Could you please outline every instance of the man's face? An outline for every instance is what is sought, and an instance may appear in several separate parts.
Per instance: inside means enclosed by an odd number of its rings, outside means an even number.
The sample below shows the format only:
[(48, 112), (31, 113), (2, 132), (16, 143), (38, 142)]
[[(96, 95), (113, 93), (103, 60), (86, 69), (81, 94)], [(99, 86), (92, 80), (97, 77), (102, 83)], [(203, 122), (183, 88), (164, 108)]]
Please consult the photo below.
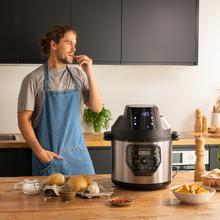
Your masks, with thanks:
[(57, 44), (56, 45), (56, 54), (58, 61), (64, 64), (70, 64), (72, 63), (74, 58), (74, 54), (76, 50), (76, 35), (71, 31), (65, 33), (63, 38), (61, 38), (59, 43)]

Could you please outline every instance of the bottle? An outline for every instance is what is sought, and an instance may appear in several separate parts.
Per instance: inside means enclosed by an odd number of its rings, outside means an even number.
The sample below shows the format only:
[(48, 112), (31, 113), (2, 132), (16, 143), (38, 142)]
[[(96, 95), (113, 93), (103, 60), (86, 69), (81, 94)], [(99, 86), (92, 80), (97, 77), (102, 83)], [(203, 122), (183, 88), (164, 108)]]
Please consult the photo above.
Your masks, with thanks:
[(215, 113), (220, 113), (220, 90), (216, 90), (217, 96), (217, 98), (215, 106)]

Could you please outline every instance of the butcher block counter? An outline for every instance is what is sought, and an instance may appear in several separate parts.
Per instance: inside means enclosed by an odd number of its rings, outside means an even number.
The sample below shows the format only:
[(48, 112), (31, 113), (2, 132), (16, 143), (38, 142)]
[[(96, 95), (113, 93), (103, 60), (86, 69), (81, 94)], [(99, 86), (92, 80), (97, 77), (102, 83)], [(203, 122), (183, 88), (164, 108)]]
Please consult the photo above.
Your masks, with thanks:
[[(107, 147), (111, 146), (111, 141), (105, 141), (103, 138), (103, 133), (94, 134), (92, 133), (84, 133), (85, 142), (87, 147)], [(6, 147), (11, 148), (9, 147), (16, 148), (29, 148), (29, 146), (25, 141), (21, 134), (12, 134), (16, 136), (16, 140), (8, 140), (6, 141), (0, 140), (0, 148), (4, 148)], [(187, 132), (183, 132), (182, 131), (180, 140), (172, 141), (172, 145), (179, 146), (195, 145), (195, 136), (199, 135), (199, 133)], [(220, 144), (220, 135), (216, 137), (211, 135), (209, 136), (205, 135), (206, 139), (206, 144), (212, 145), (216, 145)]]
[[(130, 191), (117, 188), (116, 187), (114, 195), (127, 196), (133, 198), (133, 203), (129, 206), (112, 206), (108, 201), (108, 197), (88, 199), (77, 197), (69, 202), (62, 202), (59, 197), (55, 197), (46, 200), (43, 194), (31, 195), (25, 195), (21, 189), (13, 189), (14, 184), (23, 180), (25, 177), (0, 177), (0, 219), (29, 219), (33, 220), (38, 219), (45, 219), (49, 220), (60, 219), (64, 220), (69, 219), (84, 219), (105, 220), (112, 219), (116, 220), (147, 219), (196, 219), (220, 219), (220, 192), (216, 192), (214, 196), (209, 202), (198, 205), (187, 205), (182, 203), (174, 197), (169, 188), (152, 191)], [(187, 183), (192, 183), (194, 174), (191, 172), (180, 172), (173, 178), (172, 185)], [(99, 182), (111, 183), (110, 175), (105, 174), (92, 176), (92, 179)], [(28, 179), (35, 179), (39, 177), (31, 177)]]

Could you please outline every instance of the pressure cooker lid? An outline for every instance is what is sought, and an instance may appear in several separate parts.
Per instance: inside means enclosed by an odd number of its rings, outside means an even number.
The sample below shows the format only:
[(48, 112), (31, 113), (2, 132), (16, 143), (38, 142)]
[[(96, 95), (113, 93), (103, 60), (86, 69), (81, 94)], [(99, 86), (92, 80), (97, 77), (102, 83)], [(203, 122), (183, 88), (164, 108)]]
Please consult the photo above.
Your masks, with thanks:
[(139, 142), (160, 141), (171, 140), (171, 131), (170, 127), (164, 128), (161, 123), (161, 119), (158, 107), (154, 105), (126, 105), (124, 112), (124, 115), (120, 115), (112, 127), (111, 132), (105, 134), (105, 139), (108, 140), (132, 141)]

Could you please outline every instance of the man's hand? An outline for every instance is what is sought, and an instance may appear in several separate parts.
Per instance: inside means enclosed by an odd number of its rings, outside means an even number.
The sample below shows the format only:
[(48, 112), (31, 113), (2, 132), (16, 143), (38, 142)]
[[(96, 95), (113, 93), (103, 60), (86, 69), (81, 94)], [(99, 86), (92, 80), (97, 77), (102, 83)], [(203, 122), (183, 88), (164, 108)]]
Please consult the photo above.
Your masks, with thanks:
[(45, 150), (44, 149), (37, 155), (39, 159), (42, 163), (47, 163), (51, 161), (53, 161), (51, 160), (55, 158), (58, 159), (62, 159), (64, 158), (59, 155), (51, 151)]
[(92, 70), (92, 65), (93, 63), (92, 58), (91, 60), (88, 56), (84, 55), (78, 55), (77, 57), (76, 55), (76, 60), (77, 62), (81, 67), (86, 74), (90, 74)]

